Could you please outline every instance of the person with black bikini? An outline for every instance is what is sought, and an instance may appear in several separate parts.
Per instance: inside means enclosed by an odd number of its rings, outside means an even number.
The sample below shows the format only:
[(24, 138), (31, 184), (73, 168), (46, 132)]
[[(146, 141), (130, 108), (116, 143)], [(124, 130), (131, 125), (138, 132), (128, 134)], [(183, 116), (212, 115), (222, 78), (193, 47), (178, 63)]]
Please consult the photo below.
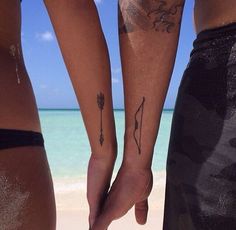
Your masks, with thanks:
[(55, 229), (55, 203), (52, 182), (44, 146), (44, 142), (40, 126), (37, 108), (30, 81), (24, 64), (21, 46), (21, 33), (20, 26), (21, 22), (20, 15), (20, 0), (1, 0), (0, 3), (0, 99), (0, 215), (0, 229), (5, 230), (30, 230)]
[[(110, 182), (117, 151), (114, 119), (112, 104), (109, 56), (94, 2), (90, 0), (44, 0), (53, 24), (80, 105), (91, 146), (91, 157), (88, 170), (88, 199), (90, 207), (90, 228), (94, 230), (106, 230), (113, 220), (122, 216), (135, 205), (136, 221), (141, 224), (145, 224), (147, 219), (148, 205), (147, 199), (152, 189), (152, 175), (151, 166), (153, 151), (158, 131), (162, 110), (174, 64), (177, 47), (184, 0), (119, 0), (119, 30), (125, 98), (125, 133), (124, 160), (114, 183), (110, 189)], [(163, 230), (208, 230), (235, 229), (236, 217), (235, 204), (236, 196), (235, 137), (236, 133), (235, 102), (236, 86), (235, 82), (236, 6), (235, 0), (222, 1), (218, 0), (195, 0), (195, 24), (197, 35), (189, 62), (180, 84), (172, 124), (167, 164), (167, 172), (165, 209)], [(55, 230), (55, 200), (35, 101), (31, 85), (23, 61), (20, 38), (20, 0), (1, 0), (0, 5), (0, 27), (0, 109), (0, 140), (1, 144), (0, 157), (0, 200), (1, 208), (0, 225), (3, 229), (36, 230)]]

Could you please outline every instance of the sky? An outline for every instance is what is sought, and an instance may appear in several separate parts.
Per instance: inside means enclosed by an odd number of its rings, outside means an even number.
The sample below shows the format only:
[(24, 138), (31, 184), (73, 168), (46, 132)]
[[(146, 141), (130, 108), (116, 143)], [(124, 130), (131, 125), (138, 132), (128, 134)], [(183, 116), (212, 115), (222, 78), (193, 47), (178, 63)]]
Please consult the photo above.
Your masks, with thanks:
[[(70, 109), (79, 108), (70, 80), (59, 49), (55, 35), (46, 10), (42, 0), (23, 0), (22, 5), (22, 40), (23, 50), (26, 66), (32, 83), (36, 98), (37, 104), (39, 108), (59, 108)], [(96, 3), (109, 51), (111, 63), (112, 79), (113, 104), (115, 109), (123, 109), (124, 105), (123, 88), (118, 39), (117, 26), (117, 0), (95, 0)], [(185, 68), (188, 62), (190, 53), (192, 48), (192, 43), (196, 36), (194, 31), (192, 18), (193, 4), (193, 0), (186, 0), (178, 49), (174, 71), (171, 80), (164, 106), (165, 109), (170, 109), (174, 107), (178, 88), (181, 79)]]

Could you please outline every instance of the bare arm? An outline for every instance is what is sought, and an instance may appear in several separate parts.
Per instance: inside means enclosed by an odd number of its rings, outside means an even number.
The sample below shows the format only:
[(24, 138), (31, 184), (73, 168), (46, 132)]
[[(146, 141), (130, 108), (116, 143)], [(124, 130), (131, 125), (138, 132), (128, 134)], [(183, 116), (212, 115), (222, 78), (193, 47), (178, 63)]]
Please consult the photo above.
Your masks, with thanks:
[(78, 99), (91, 146), (92, 155), (89, 166), (88, 175), (88, 197), (90, 205), (90, 221), (91, 223), (97, 214), (102, 198), (108, 189), (116, 155), (116, 141), (115, 128), (112, 104), (110, 64), (107, 47), (101, 27), (96, 7), (93, 0), (44, 0), (56, 33), (63, 56), (66, 65), (77, 97)]
[(124, 85), (125, 99), (125, 140), (123, 164), (106, 200), (102, 213), (93, 226), (93, 230), (105, 230), (113, 220), (123, 216), (134, 204), (137, 222), (141, 224), (145, 224), (147, 217), (148, 205), (147, 200), (152, 188), (152, 176), (151, 167), (154, 147), (159, 127), (161, 115), (170, 80), (172, 73), (175, 60), (183, 8), (185, 0), (119, 0), (119, 25), (121, 56)]
[(119, 25), (121, 53), (125, 96), (126, 126), (125, 131), (125, 160), (133, 165), (134, 161), (138, 167), (146, 168), (150, 168), (153, 151), (158, 131), (162, 111), (174, 65), (179, 35), (180, 24), (184, 2), (183, 0), (167, 0), (163, 1), (157, 0), (120, 0)]

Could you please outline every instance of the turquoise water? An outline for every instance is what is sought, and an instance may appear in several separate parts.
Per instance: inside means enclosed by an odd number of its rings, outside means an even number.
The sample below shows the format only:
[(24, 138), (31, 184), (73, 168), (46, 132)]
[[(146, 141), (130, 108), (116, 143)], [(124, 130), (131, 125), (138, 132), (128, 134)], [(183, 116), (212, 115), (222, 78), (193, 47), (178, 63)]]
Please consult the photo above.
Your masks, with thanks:
[[(83, 123), (81, 114), (79, 110), (40, 110), (39, 112), (41, 121), (42, 129), (45, 141), (45, 145), (47, 152), (49, 162), (52, 172), (54, 178), (71, 178), (85, 175), (90, 154), (90, 148), (85, 129)], [(160, 127), (154, 153), (153, 166), (153, 171), (160, 171), (165, 169), (166, 159), (170, 132), (171, 122), (173, 111), (171, 110), (163, 110)], [(115, 171), (117, 171), (121, 163), (123, 146), (124, 122), (124, 110), (115, 111), (115, 116), (117, 136), (119, 148)]]

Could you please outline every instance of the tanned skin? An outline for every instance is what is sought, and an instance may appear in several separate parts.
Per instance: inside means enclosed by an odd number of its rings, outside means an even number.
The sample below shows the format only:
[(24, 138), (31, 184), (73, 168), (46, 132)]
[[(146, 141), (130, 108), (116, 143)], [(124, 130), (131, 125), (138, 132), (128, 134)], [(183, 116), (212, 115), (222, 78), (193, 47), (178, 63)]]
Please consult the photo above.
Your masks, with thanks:
[[(119, 0), (119, 31), (125, 99), (125, 138), (124, 155), (123, 162), (115, 181), (107, 197), (100, 215), (96, 220), (93, 226), (93, 230), (106, 230), (112, 221), (122, 216), (131, 208), (135, 205), (135, 213), (136, 219), (139, 224), (145, 224), (147, 220), (148, 207), (148, 203), (147, 199), (152, 188), (152, 178), (151, 165), (154, 146), (158, 132), (162, 109), (169, 85), (175, 59), (183, 8), (185, 2), (180, 0), (167, 0), (163, 1), (155, 0)], [(227, 7), (223, 1), (211, 0), (207, 1), (203, 0), (196, 2), (195, 11), (196, 33), (198, 33), (204, 29), (220, 26), (231, 22), (236, 21), (235, 11), (236, 7), (235, 1), (227, 2)], [(232, 4), (230, 8), (228, 4)]]
[[(56, 214), (55, 201), (53, 187), (45, 150), (42, 146), (28, 146), (23, 147), (4, 149), (0, 151), (0, 193), (5, 195), (1, 197), (0, 203), (1, 209), (1, 214), (0, 218), (1, 228), (12, 229), (25, 230), (29, 229), (34, 230), (56, 230)], [(38, 112), (31, 84), (24, 63), (21, 47), (21, 21), (20, 0), (1, 0), (0, 3), (0, 94), (0, 128), (10, 129), (29, 130), (37, 132), (41, 132)], [(24, 205), (17, 208), (17, 203), (14, 204), (14, 198), (20, 194), (24, 197)], [(19, 202), (19, 196), (15, 202)], [(6, 221), (10, 218), (10, 222)]]
[(119, 0), (119, 32), (125, 99), (125, 141), (123, 162), (115, 181), (111, 188), (100, 215), (96, 220), (93, 226), (92, 230), (106, 230), (113, 220), (121, 217), (128, 212), (129, 209), (135, 206), (135, 213), (136, 219), (139, 224), (145, 224), (147, 220), (148, 206), (148, 197), (151, 191), (153, 182), (151, 167), (154, 147), (159, 127), (161, 114), (169, 83), (173, 68), (178, 41), (181, 19), (184, 6), (184, 0), (155, 1), (151, 0), (142, 1), (140, 0)]
[(196, 33), (198, 33), (203, 30), (217, 27), (225, 25), (236, 21), (236, 14), (235, 16), (236, 8), (236, 2), (233, 0), (222, 1), (220, 0), (197, 0), (195, 1), (194, 14)]
[[(158, 131), (161, 113), (168, 88), (176, 53), (182, 12), (184, 5), (184, 0), (119, 0), (119, 30), (122, 65), (125, 93), (125, 135), (124, 158), (121, 168), (108, 196), (107, 192), (116, 155), (116, 140), (111, 100), (110, 73), (109, 59), (96, 8), (92, 0), (45, 0), (46, 5), (53, 22), (62, 51), (66, 63), (79, 101), (81, 105), (84, 119), (91, 145), (92, 156), (89, 164), (88, 183), (88, 198), (90, 206), (90, 226), (96, 230), (105, 230), (113, 220), (122, 216), (135, 205), (135, 210), (137, 222), (143, 225), (146, 221), (148, 208), (147, 200), (152, 187), (152, 179), (151, 164), (154, 145)], [(26, 130), (41, 131), (34, 95), (24, 64), (22, 54), (18, 64), (21, 83), (17, 85), (16, 64), (9, 52), (12, 44), (19, 44), (21, 52), (20, 33), (20, 0), (0, 0), (0, 58), (0, 105), (1, 109), (0, 118), (0, 127)], [(46, 229), (55, 230), (55, 208), (52, 185), (50, 178), (47, 174), (47, 163), (42, 154), (44, 150), (35, 147), (34, 151), (25, 150), (25, 164), (22, 168), (21, 179), (26, 185), (32, 180), (30, 171), (36, 168), (47, 179), (30, 188), (35, 196), (31, 209), (35, 209), (37, 200), (44, 203), (47, 211), (42, 212), (41, 208), (33, 217), (31, 211), (20, 221), (25, 222), (25, 229)], [(224, 25), (236, 21), (235, 11), (236, 7), (236, 0), (227, 0), (227, 4), (221, 0), (196, 0), (194, 15), (196, 32)], [(1, 158), (1, 162), (6, 162), (10, 178), (14, 175), (16, 167), (19, 168), (15, 157), (9, 158)], [(47, 187), (44, 193), (40, 195), (36, 190), (41, 187)], [(93, 87), (93, 91), (82, 90), (89, 86)], [(84, 55), (76, 57), (77, 51), (82, 51)], [(66, 27), (69, 31), (66, 36), (62, 36)], [(32, 157), (33, 153), (36, 164), (32, 164)], [(83, 66), (79, 73), (77, 71), (79, 66)], [(89, 53), (89, 48), (97, 50)], [(6, 151), (5, 156), (13, 155)], [(93, 59), (96, 52), (98, 59)], [(15, 150), (16, 156), (20, 155)], [(95, 43), (93, 36), (97, 38)], [(34, 154), (36, 150), (40, 154)]]
[[(25, 66), (21, 50), (21, 23), (20, 0), (15, 0), (11, 1), (3, 0), (0, 3), (0, 16), (3, 20), (0, 20), (0, 106), (1, 110), (0, 117), (0, 128), (7, 128), (27, 130), (41, 131), (36, 104), (31, 85)], [(21, 79), (21, 84), (17, 84), (16, 67), (15, 59), (11, 54), (10, 48), (13, 44), (16, 48), (19, 43), (20, 57), (17, 61), (18, 63), (19, 75)], [(18, 57), (17, 50), (16, 53)]]
[(89, 162), (88, 171), (87, 194), (90, 211), (89, 220), (90, 226), (92, 226), (101, 209), (102, 204), (109, 188), (114, 164), (116, 157), (116, 140), (115, 125), (113, 111), (111, 85), (111, 74), (110, 63), (107, 46), (101, 27), (96, 7), (93, 0), (44, 0), (46, 6), (54, 28), (62, 53), (66, 65), (78, 100), (90, 143), (91, 149), (91, 157)]

